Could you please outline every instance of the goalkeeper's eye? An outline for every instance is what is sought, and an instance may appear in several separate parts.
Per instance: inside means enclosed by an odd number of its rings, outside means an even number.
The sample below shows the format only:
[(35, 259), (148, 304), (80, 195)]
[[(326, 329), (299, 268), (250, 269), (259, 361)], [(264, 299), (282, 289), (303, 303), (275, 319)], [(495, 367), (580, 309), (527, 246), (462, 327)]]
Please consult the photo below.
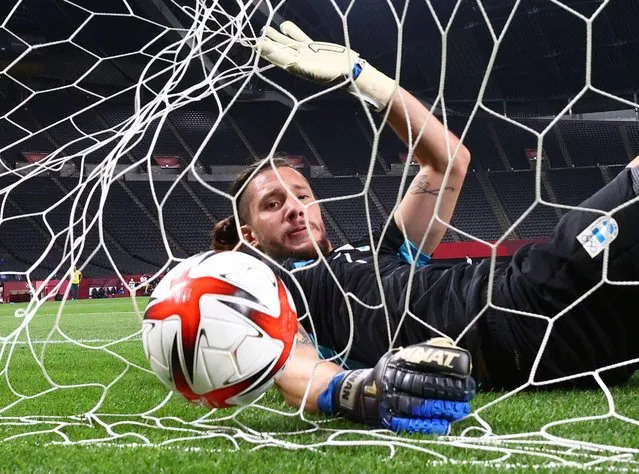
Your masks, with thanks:
[(310, 198), (310, 196), (305, 194), (301, 194), (303, 195), (299, 195), (298, 198), (301, 201), (303, 201), (309, 198)]
[(280, 207), (280, 201), (273, 200), (275, 201), (269, 201), (267, 204), (267, 208), (270, 209), (276, 209)]

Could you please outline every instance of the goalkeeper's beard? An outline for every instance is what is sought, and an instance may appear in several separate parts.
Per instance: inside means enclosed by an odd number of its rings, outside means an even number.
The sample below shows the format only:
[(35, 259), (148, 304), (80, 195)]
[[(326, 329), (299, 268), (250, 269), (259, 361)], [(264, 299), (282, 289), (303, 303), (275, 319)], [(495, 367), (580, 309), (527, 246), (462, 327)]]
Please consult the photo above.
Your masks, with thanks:
[[(266, 239), (257, 245), (256, 248), (275, 260), (280, 261), (290, 258), (301, 260), (317, 259), (319, 255), (309, 236), (307, 245), (302, 248), (292, 248), (281, 242), (276, 239)], [(330, 253), (332, 247), (326, 235), (323, 225), (319, 231), (320, 236), (316, 236), (316, 242), (321, 255), (326, 256)]]

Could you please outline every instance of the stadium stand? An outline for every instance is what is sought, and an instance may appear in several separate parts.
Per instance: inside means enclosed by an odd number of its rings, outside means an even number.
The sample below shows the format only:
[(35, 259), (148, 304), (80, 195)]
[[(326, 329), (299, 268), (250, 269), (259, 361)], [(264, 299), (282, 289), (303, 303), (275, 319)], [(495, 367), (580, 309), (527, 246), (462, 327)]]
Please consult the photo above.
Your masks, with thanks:
[[(492, 172), (488, 174), (491, 183), (506, 211), (507, 216), (512, 225), (534, 202), (535, 174), (532, 170), (512, 172)], [(534, 239), (548, 237), (558, 221), (558, 215), (554, 208), (546, 205), (537, 204), (533, 209), (518, 225), (515, 229), (515, 233), (521, 238), (529, 238)]]
[[(4, 220), (0, 230), (0, 240), (5, 248), (12, 256), (16, 266), (16, 271), (24, 271), (40, 258), (47, 246), (48, 240), (45, 236), (40, 233), (25, 219), (16, 219), (14, 220)], [(12, 204), (6, 204), (4, 212), (7, 217), (19, 215), (19, 210)], [(35, 275), (41, 275), (51, 268), (43, 264)], [(30, 239), (24, 239), (25, 232), (30, 234)]]
[[(99, 221), (89, 229), (85, 230), (91, 225), (91, 221), (97, 216), (101, 194), (100, 187), (93, 194), (88, 187), (83, 191), (78, 199), (78, 206), (74, 220), (79, 220), (75, 228), (78, 235), (85, 234), (85, 243), (82, 255), (82, 261), (90, 259), (90, 263), (84, 273), (88, 276), (105, 276), (113, 274), (113, 267), (100, 241)], [(140, 268), (144, 271), (157, 271), (157, 265), (149, 263), (146, 253), (138, 258), (125, 244), (114, 239), (111, 233), (112, 229), (106, 216), (106, 209), (103, 223), (104, 227), (104, 243), (110, 255), (124, 273), (136, 273)], [(60, 185), (67, 190), (73, 189), (77, 184), (77, 178), (59, 178)], [(107, 206), (112, 205), (115, 198), (110, 193)], [(132, 203), (124, 201), (117, 205), (121, 208)], [(86, 216), (86, 220), (79, 219), (84, 212)], [(99, 249), (92, 258), (91, 255), (95, 249)], [(67, 210), (66, 219), (68, 220), (70, 210)], [(131, 221), (126, 222), (131, 226)], [(69, 206), (71, 201), (67, 201)]]
[[(225, 118), (217, 125), (216, 130), (206, 144), (200, 156), (200, 161), (207, 164), (228, 165), (248, 164), (254, 161), (244, 143), (230, 124), (229, 119)], [(217, 116), (212, 110), (178, 109), (171, 113), (170, 118), (190, 148), (193, 155), (197, 152), (216, 122)]]
[[(367, 173), (369, 166), (372, 146), (355, 119), (334, 121), (335, 110), (315, 110), (311, 112), (300, 112), (296, 117), (330, 171), (334, 176), (344, 176)], [(337, 110), (338, 114), (353, 114), (352, 109), (342, 112)], [(380, 167), (376, 165), (376, 172), (382, 172)]]
[(560, 127), (573, 162), (577, 166), (584, 166), (614, 164), (626, 161), (627, 154), (625, 150), (618, 122), (594, 122), (565, 120), (560, 122)]
[[(487, 121), (476, 118), (471, 125), (468, 133), (464, 141), (465, 146), (470, 150), (472, 155), (471, 168), (489, 170), (504, 170), (506, 169), (493, 140), (490, 135), (487, 128)], [(460, 123), (456, 128), (450, 127), (457, 133), (461, 134), (465, 125)], [(457, 124), (458, 120), (455, 118), (451, 120), (451, 124)]]
[[(621, 125), (621, 127), (624, 127), (627, 135), (630, 149), (630, 156), (627, 158), (632, 158), (635, 156), (639, 155), (639, 124), (635, 122), (627, 122)], [(618, 163), (629, 160), (622, 160), (623, 156), (617, 161)]]
[[(35, 134), (3, 152), (3, 158), (11, 165), (17, 162), (24, 162), (25, 160), (21, 153), (24, 151), (45, 152), (49, 153), (55, 149), (54, 145), (42, 134)], [(5, 146), (27, 136), (25, 131), (5, 120), (0, 120), (0, 133), (3, 146)], [(34, 131), (31, 127), (29, 130)]]
[[(2, 207), (2, 226), (0, 226), (0, 241), (2, 245), (4, 254), (10, 255), (11, 267), (19, 271), (24, 271), (32, 265), (44, 252), (49, 242), (45, 233), (33, 217), (24, 217), (24, 213), (33, 212), (21, 206), (28, 205), (29, 199), (24, 199), (22, 193), (18, 190), (22, 187), (16, 187), (11, 189)], [(0, 177), (0, 185), (3, 190), (16, 182), (16, 178), (11, 176)], [(50, 269), (52, 259), (46, 260), (36, 274), (40, 275)], [(29, 235), (30, 239), (25, 239), (24, 235)], [(17, 215), (22, 217), (16, 219)]]
[(110, 186), (109, 193), (103, 211), (103, 216), (106, 228), (110, 231), (114, 238), (136, 258), (157, 266), (158, 268), (169, 259), (157, 227), (125, 190), (121, 182), (117, 182)]
[(509, 162), (512, 168), (518, 170), (523, 170), (530, 169), (530, 164), (525, 155), (525, 149), (537, 148), (537, 137), (531, 133), (506, 121), (500, 120), (491, 120), (488, 125), (493, 127)]
[(615, 165), (607, 167), (608, 172), (611, 178), (613, 178), (623, 170), (626, 166), (627, 165)]
[(406, 147), (399, 139), (388, 125), (385, 125), (379, 133), (380, 124), (377, 124), (376, 130), (371, 130), (371, 141), (377, 133), (379, 135), (378, 148), (378, 154), (382, 156), (387, 162), (400, 162), (399, 153), (406, 153)]
[[(337, 223), (349, 241), (361, 238), (367, 231), (368, 227), (364, 196), (336, 201), (328, 201), (323, 203), (324, 208), (328, 211)], [(311, 179), (311, 186), (319, 199), (333, 198), (361, 192), (364, 187), (358, 178), (350, 177), (341, 178)], [(372, 229), (377, 230), (384, 222), (383, 216), (374, 204), (369, 199), (369, 209)]]
[[(451, 220), (451, 224), (455, 227), (478, 238), (489, 241), (493, 241), (499, 239), (504, 232), (499, 225), (499, 221), (496, 217), (486, 195), (481, 186), (477, 174), (473, 173), (469, 173), (466, 178), (458, 202), (458, 206)], [(466, 236), (459, 235), (459, 240), (469, 240)], [(444, 241), (450, 241), (452, 237), (448, 236)]]
[[(158, 135), (156, 142), (155, 147), (151, 149), (151, 145), (160, 122), (159, 118), (150, 124), (149, 128), (142, 134), (136, 135), (137, 145), (130, 151), (136, 159), (145, 158), (149, 150), (153, 150), (152, 155), (168, 155), (186, 158), (189, 154), (180, 143), (173, 133), (166, 121)], [(133, 115), (133, 111), (123, 107), (105, 109), (102, 115), (107, 124), (115, 129), (121, 128)]]
[(557, 203), (573, 206), (577, 206), (605, 185), (600, 168), (596, 167), (590, 167), (588, 168), (558, 169), (548, 170), (547, 175), (557, 198)]
[[(374, 176), (371, 182), (371, 186), (373, 191), (379, 198), (387, 215), (391, 214), (396, 204), (401, 184), (401, 176)], [(404, 184), (403, 191), (407, 190), (413, 176), (407, 176)]]
[[(474, 157), (451, 225), (483, 240), (494, 241), (532, 204), (534, 197), (534, 173), (524, 151), (537, 145), (534, 134), (493, 117), (475, 117), (464, 141)], [(543, 147), (550, 166), (544, 169), (543, 197), (570, 206), (578, 205), (620, 171), (630, 154), (639, 154), (639, 126), (633, 122), (615, 122), (560, 120), (546, 136)], [(311, 183), (320, 199), (357, 194), (363, 190), (363, 182), (358, 176), (367, 172), (374, 131), (362, 113), (353, 119), (352, 106), (342, 105), (343, 111), (298, 110), (277, 148), (292, 155), (303, 155), (310, 166), (327, 165), (328, 173), (315, 173)], [(126, 272), (154, 271), (168, 259), (157, 221), (158, 212), (148, 181), (133, 180), (111, 185), (104, 209), (105, 244), (119, 268)], [(4, 212), (6, 216), (47, 211), (45, 215), (3, 222), (0, 236), (4, 252), (23, 269), (42, 255), (50, 240), (48, 226), (56, 233), (66, 227), (73, 199), (66, 198), (64, 189), (71, 190), (79, 183), (77, 177), (34, 178), (11, 191)], [(291, 110), (280, 104), (237, 103), (203, 152), (202, 161), (211, 165), (244, 165), (267, 153)], [(163, 208), (163, 219), (173, 253), (180, 256), (208, 249), (210, 229), (216, 221), (232, 213), (231, 201), (197, 182), (184, 180), (184, 184), (177, 184)], [(105, 104), (97, 110), (91, 110), (35, 135), (1, 154), (7, 164), (24, 161), (22, 151), (51, 151), (82, 136), (78, 129), (85, 133), (102, 132), (99, 138), (105, 138), (131, 115), (125, 106)], [(158, 138), (153, 155), (179, 156), (188, 162), (215, 122), (215, 112), (184, 108), (173, 111)], [(328, 215), (326, 227), (334, 246), (362, 236), (367, 228), (363, 197), (321, 204)], [(377, 160), (368, 196), (373, 230), (384, 224), (397, 199), (401, 177), (390, 173)], [(510, 238), (546, 238), (565, 210), (539, 205), (519, 224)], [(35, 133), (39, 124), (53, 124), (61, 112), (39, 103), (30, 111), (20, 111), (15, 120)], [(380, 133), (378, 154), (387, 164), (401, 163), (400, 154), (406, 150), (387, 125)], [(145, 156), (155, 131), (155, 124), (120, 162), (127, 163)], [(93, 256), (86, 272), (97, 275), (112, 273), (110, 261), (102, 249)], [(25, 132), (5, 119), (0, 121), (0, 139), (5, 145), (25, 136)], [(94, 165), (102, 161), (113, 144), (75, 160)], [(101, 245), (96, 227), (88, 232), (83, 259)], [(64, 242), (56, 242), (42, 264), (43, 270), (53, 265), (63, 250)], [(89, 220), (97, 211), (100, 195), (84, 192)], [(450, 129), (460, 135), (468, 118), (452, 115), (448, 119)], [(536, 131), (544, 130), (549, 119), (521, 119), (522, 123)], [(166, 194), (174, 182), (158, 180), (153, 182), (159, 200)], [(88, 137), (64, 149), (66, 155), (78, 152), (93, 141)], [(211, 186), (226, 192), (230, 183), (218, 180), (209, 182)], [(465, 236), (448, 232), (443, 241), (468, 240)], [(26, 242), (22, 237), (25, 227), (36, 237)], [(16, 178), (4, 178), (0, 184), (5, 189)], [(63, 100), (57, 102), (67, 116), (70, 112)], [(503, 157), (516, 171), (507, 170)], [(260, 127), (255, 126), (255, 116), (260, 116)], [(489, 205), (496, 194), (500, 202)], [(494, 215), (503, 208), (505, 215)], [(243, 142), (251, 143), (252, 151)]]
[[(271, 150), (276, 139), (291, 113), (291, 109), (279, 104), (273, 104), (268, 107), (262, 107), (254, 104), (238, 103), (231, 110), (230, 115), (253, 148), (258, 156), (266, 156)], [(294, 155), (304, 156), (308, 163), (314, 165), (318, 164), (311, 150), (297, 128), (297, 114), (286, 129), (277, 147), (278, 151)], [(256, 126), (255, 116), (260, 117), (259, 126)]]
[[(232, 203), (229, 199), (219, 194), (218, 194), (199, 183), (193, 182), (191, 186), (193, 190), (207, 208), (212, 213), (213, 217), (219, 220), (225, 218), (233, 213)], [(231, 182), (221, 182), (220, 181), (207, 183), (212, 187), (224, 192), (228, 192)]]
[[(170, 181), (157, 181), (153, 183), (158, 202), (166, 198), (162, 208), (162, 215), (165, 228), (180, 244), (189, 255), (197, 253), (208, 249), (210, 242), (210, 234), (214, 221), (206, 215), (180, 182), (170, 191), (170, 187), (175, 183)], [(152, 192), (148, 181), (132, 181), (127, 184), (131, 189), (153, 215), (159, 215), (159, 210), (153, 198)]]
[(558, 127), (554, 126), (550, 132), (545, 135), (542, 146), (543, 146), (543, 150), (551, 168), (559, 168), (566, 167), (567, 163), (565, 159), (564, 154), (559, 143)]

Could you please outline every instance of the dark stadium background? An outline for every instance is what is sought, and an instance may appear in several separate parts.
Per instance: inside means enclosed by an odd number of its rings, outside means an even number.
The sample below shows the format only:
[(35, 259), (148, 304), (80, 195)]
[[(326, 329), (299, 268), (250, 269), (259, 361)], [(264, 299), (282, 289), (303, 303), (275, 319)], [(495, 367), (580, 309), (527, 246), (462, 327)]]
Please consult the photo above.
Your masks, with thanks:
[[(523, 0), (504, 36), (485, 89), (483, 105), (540, 132), (586, 84), (586, 22), (547, 0)], [(76, 126), (88, 134), (118, 126), (133, 114), (133, 93), (125, 93), (43, 132), (38, 131), (98, 101), (90, 92), (108, 96), (135, 84), (149, 57), (140, 54), (102, 62), (81, 84), (85, 91), (75, 87), (31, 96), (26, 88), (2, 74), (0, 80), (0, 157), (8, 168), (18, 169), (31, 152), (46, 154), (81, 136)], [(546, 135), (540, 195), (551, 202), (574, 206), (606, 183), (639, 151), (639, 124), (635, 110), (625, 104), (588, 91)], [(533, 135), (480, 109), (476, 113), (464, 141), (474, 157), (452, 225), (489, 242), (499, 239), (534, 200), (536, 161), (528, 159), (538, 143)], [(301, 158), (317, 195), (322, 199), (361, 192), (370, 165), (373, 131), (360, 104), (345, 93), (333, 93), (305, 103), (295, 115), (277, 150)], [(55, 232), (68, 227), (72, 201), (62, 199), (86, 177), (86, 169), (102, 161), (109, 150), (102, 149), (75, 159), (73, 165), (29, 179), (11, 190), (2, 201), (4, 218), (38, 212), (60, 203), (52, 212), (0, 223), (0, 255), (6, 260), (1, 270), (22, 271), (46, 253), (35, 274), (43, 277), (60, 259), (66, 243), (59, 239), (50, 247), (49, 225)], [(151, 181), (145, 163), (110, 186), (82, 196), (89, 219), (97, 213), (101, 192), (108, 192), (103, 210), (105, 242), (122, 273), (155, 272), (168, 259), (149, 182), (161, 200), (180, 170), (152, 167)], [(290, 113), (290, 103), (278, 89), (256, 77), (227, 113), (201, 154), (196, 168), (210, 185), (226, 192), (234, 166), (250, 164), (268, 152)], [(449, 128), (461, 134), (475, 105), (493, 47), (492, 38), (476, 2), (464, 0), (448, 32), (444, 94)], [(639, 4), (633, 0), (612, 0), (593, 22), (592, 86), (616, 96), (636, 103), (639, 72)], [(183, 257), (208, 248), (209, 232), (215, 222), (231, 213), (231, 203), (187, 175), (174, 189), (162, 212), (168, 243), (176, 256)], [(0, 33), (0, 67), (4, 68), (25, 50), (18, 37), (32, 44), (67, 40), (89, 16), (80, 8), (55, 0), (23, 1)], [(402, 35), (401, 84), (428, 104), (437, 98), (441, 71), (441, 35), (424, 2), (410, 2)], [(355, 50), (386, 74), (395, 74), (397, 29), (386, 1), (358, 1), (348, 15), (349, 38)], [(64, 41), (29, 53), (7, 72), (32, 90), (41, 91), (73, 83), (95, 63), (96, 57)], [(218, 116), (218, 106), (209, 98), (171, 112), (151, 155), (175, 158), (181, 168), (190, 162)], [(138, 50), (163, 30), (133, 17), (96, 16), (75, 35), (73, 40), (101, 58)], [(395, 204), (405, 148), (389, 130), (382, 131), (368, 195), (373, 228), (383, 224)], [(275, 17), (294, 20), (316, 39), (344, 42), (343, 24), (330, 2), (298, 0), (286, 4)], [(364, 197), (324, 204), (328, 232), (336, 244), (360, 237), (366, 228)], [(565, 210), (539, 205), (508, 235), (509, 240), (545, 239)], [(173, 5), (156, 0), (129, 0), (135, 13), (167, 26), (186, 25), (187, 18)], [(265, 75), (301, 99), (319, 91), (317, 87), (272, 69)], [(515, 1), (484, 0), (484, 8), (498, 37)], [(146, 156), (157, 122), (133, 149), (119, 157), (118, 164), (131, 164)], [(75, 3), (95, 12), (127, 13), (119, 0), (79, 0)], [(89, 276), (113, 274), (112, 266), (101, 249), (84, 271)], [(566, 0), (562, 3), (589, 17), (603, 2)], [(433, 1), (439, 19), (446, 28), (455, 1)], [(184, 79), (184, 85), (201, 81), (201, 65), (194, 65)], [(100, 241), (96, 229), (88, 233), (85, 259)], [(155, 50), (179, 39), (178, 32), (165, 34), (157, 43)], [(444, 242), (464, 242), (468, 238), (450, 231)], [(93, 143), (87, 138), (67, 151), (73, 154)], [(247, 54), (240, 46), (229, 55), (240, 62)], [(6, 18), (15, 2), (0, 5), (0, 17)], [(5, 176), (0, 182), (3, 188), (16, 182), (16, 176)], [(259, 30), (266, 17), (256, 13), (253, 25)], [(166, 78), (160, 75), (150, 86), (158, 90)], [(235, 92), (231, 86), (220, 98), (228, 102)], [(391, 1), (401, 11), (406, 2)], [(25, 129), (36, 134), (27, 140)]]

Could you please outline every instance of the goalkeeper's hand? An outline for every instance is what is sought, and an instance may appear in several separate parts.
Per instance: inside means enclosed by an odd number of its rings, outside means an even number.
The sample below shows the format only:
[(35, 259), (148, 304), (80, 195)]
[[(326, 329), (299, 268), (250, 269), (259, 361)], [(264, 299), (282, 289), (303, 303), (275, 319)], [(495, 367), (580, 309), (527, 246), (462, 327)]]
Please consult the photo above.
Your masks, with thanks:
[(388, 77), (360, 58), (358, 53), (338, 44), (314, 41), (309, 37), (296, 25), (288, 20), (279, 25), (281, 33), (271, 27), (266, 28), (264, 37), (260, 44), (260, 53), (262, 57), (271, 63), (299, 77), (329, 86), (345, 82), (352, 73), (355, 86), (349, 83), (348, 92), (361, 97), (379, 111), (383, 110), (391, 100), (396, 87), (395, 81)]
[(318, 398), (319, 410), (330, 415), (341, 414), (354, 421), (399, 432), (434, 434), (448, 434), (451, 421), (459, 420), (469, 414), (471, 400), (475, 393), (475, 383), (471, 375), (471, 357), (468, 351), (453, 345), (444, 338), (436, 338), (424, 343), (413, 345), (385, 355), (373, 369), (369, 369), (341, 372), (334, 377), (327, 388)]

